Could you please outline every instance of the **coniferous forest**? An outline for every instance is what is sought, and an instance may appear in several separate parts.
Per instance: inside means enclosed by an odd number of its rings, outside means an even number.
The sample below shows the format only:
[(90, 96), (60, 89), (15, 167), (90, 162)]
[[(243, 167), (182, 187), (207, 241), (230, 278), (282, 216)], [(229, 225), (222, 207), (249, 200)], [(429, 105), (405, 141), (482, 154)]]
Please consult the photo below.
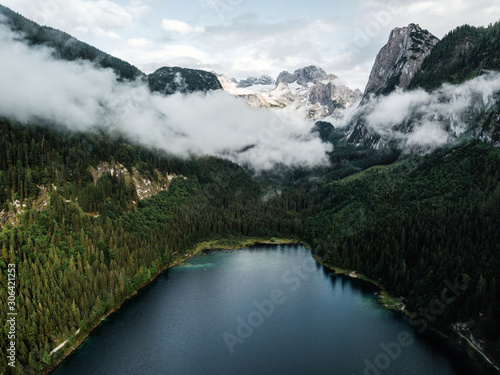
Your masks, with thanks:
[[(326, 264), (356, 270), (380, 282), (392, 295), (405, 297), (408, 309), (414, 311), (426, 306), (443, 289), (443, 281), (457, 279), (468, 288), (434, 324), (439, 330), (449, 331), (449, 324), (458, 321), (468, 322), (475, 334), (487, 340), (489, 355), (500, 357), (499, 290), (500, 150), (476, 141), (438, 150), (427, 156), (402, 156), (396, 151), (338, 149), (330, 154), (332, 167), (262, 174), (256, 179), (232, 162), (212, 157), (184, 160), (173, 158), (159, 151), (148, 150), (102, 132), (79, 134), (33, 125), (26, 127), (4, 119), (1, 124), (1, 201), (3, 212), (1, 238), (2, 284), (6, 284), (8, 263), (17, 265), (18, 298), (18, 373), (39, 373), (61, 359), (63, 349), (50, 356), (51, 351), (66, 339), (73, 340), (78, 329), (85, 332), (159, 271), (191, 251), (197, 243), (223, 239), (236, 241), (244, 237), (275, 237), (296, 238), (310, 244), (314, 254)], [(94, 173), (105, 162), (120, 165), (153, 182), (168, 174), (176, 174), (167, 189), (141, 200), (131, 179), (125, 174), (102, 173), (97, 179)], [(0, 295), (3, 304), (7, 303), (8, 294), (5, 288)], [(8, 218), (4, 212), (16, 213)], [(3, 351), (2, 364), (7, 362)]]
[[(356, 147), (342, 143), (343, 135), (319, 126), (320, 138), (336, 145), (328, 155), (329, 165), (311, 168), (281, 166), (258, 173), (222, 158), (210, 156), (180, 158), (130, 142), (126, 136), (96, 128), (87, 132), (72, 131), (41, 121), (28, 124), (0, 118), (0, 285), (0, 304), (7, 307), (11, 293), (16, 295), (16, 368), (8, 367), (7, 350), (0, 351), (0, 374), (46, 374), (105, 317), (161, 271), (184, 260), (203, 242), (218, 246), (235, 246), (248, 239), (268, 240), (279, 238), (301, 241), (310, 248), (317, 260), (329, 267), (353, 270), (372, 279), (403, 304), (410, 314), (418, 314), (440, 295), (446, 282), (457, 283), (464, 289), (429, 325), (457, 343), (452, 324), (463, 323), (482, 344), (487, 355), (500, 364), (500, 149), (467, 133), (460, 140), (423, 155), (404, 153), (400, 150)], [(487, 28), (459, 27), (444, 37), (427, 57), (409, 87), (431, 90), (445, 83), (461, 83), (488, 70), (500, 70), (498, 52), (499, 22)], [(39, 26), (0, 6), (13, 30), (24, 32), (30, 46), (52, 46), (56, 59), (86, 60), (113, 69), (121, 82), (145, 76), (136, 68), (56, 30)], [(476, 130), (491, 132), (492, 144), (500, 138), (498, 93), (494, 106), (476, 115)], [(0, 318), (3, 324), (0, 347), (8, 348), (8, 309), (1, 309)], [(7, 287), (13, 264), (16, 272), (15, 287)], [(53, 351), (66, 341), (64, 348)]]

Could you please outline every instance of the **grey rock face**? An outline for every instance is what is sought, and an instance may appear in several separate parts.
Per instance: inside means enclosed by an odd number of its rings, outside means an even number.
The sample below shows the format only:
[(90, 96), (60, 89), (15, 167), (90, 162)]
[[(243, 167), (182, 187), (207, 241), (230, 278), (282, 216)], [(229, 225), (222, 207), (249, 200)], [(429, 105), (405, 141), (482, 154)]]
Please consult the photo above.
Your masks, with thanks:
[(257, 84), (262, 85), (270, 85), (274, 83), (274, 79), (267, 75), (263, 75), (257, 80)]
[(425, 57), (428, 55), (439, 40), (429, 32), (420, 28), (420, 26), (415, 24), (411, 24), (406, 27), (396, 28), (391, 32), (387, 44), (382, 48), (378, 54), (370, 75), (369, 80), (364, 93), (364, 99), (371, 94), (379, 95), (382, 94), (388, 94), (393, 91), (398, 87), (404, 88), (408, 85), (415, 74), (420, 68)]
[(276, 81), (276, 86), (282, 83), (290, 84), (296, 82), (300, 85), (305, 86), (309, 83), (315, 83), (321, 80), (330, 78), (327, 73), (322, 69), (313, 65), (299, 69), (297, 69), (293, 74), (286, 71), (282, 72), (278, 77)]
[(244, 97), (252, 107), (283, 108), (292, 105), (296, 108), (305, 107), (308, 111), (308, 117), (320, 119), (335, 112), (339, 113), (354, 104), (358, 104), (363, 94), (357, 89), (353, 91), (339, 82), (334, 74), (326, 74), (324, 70), (315, 66), (310, 66), (305, 68), (297, 69), (294, 73), (282, 72), (276, 82), (280, 82), (273, 89), (265, 87), (275, 83), (271, 77), (264, 75), (259, 78), (253, 77), (237, 82), (224, 76), (218, 77), (225, 90), (236, 96)]
[[(406, 27), (396, 28), (391, 31), (388, 42), (380, 51), (377, 56), (366, 87), (361, 104), (347, 129), (347, 142), (356, 145), (363, 145), (375, 148), (383, 147), (391, 142), (382, 140), (380, 135), (370, 132), (366, 124), (366, 117), (371, 111), (369, 96), (388, 95), (397, 88), (406, 88), (415, 74), (419, 71), (423, 61), (439, 40), (428, 31), (415, 24), (411, 24)], [(398, 131), (406, 132), (402, 124)]]
[(326, 83), (318, 82), (311, 88), (309, 95), (309, 101), (313, 104), (317, 103), (328, 108), (328, 113), (332, 114), (335, 110), (340, 108), (344, 109), (361, 99), (362, 95), (361, 91), (357, 89), (354, 91), (345, 86), (338, 86), (331, 82)]
[(267, 75), (264, 75), (259, 78), (254, 77), (250, 77), (246, 80), (242, 80), (238, 83), (237, 87), (244, 88), (249, 87), (255, 85), (270, 85), (274, 83), (274, 81), (271, 77)]
[(322, 105), (327, 105), (331, 102), (332, 98), (332, 94), (334, 89), (334, 85), (330, 82), (325, 85), (319, 81), (311, 90), (309, 95), (309, 99), (311, 103), (318, 103)]
[(295, 82), (298, 78), (298, 74), (293, 73), (293, 74), (290, 73), (286, 71), (284, 71), (280, 73), (276, 81), (276, 86), (277, 86), (281, 83), (285, 83), (287, 84)]

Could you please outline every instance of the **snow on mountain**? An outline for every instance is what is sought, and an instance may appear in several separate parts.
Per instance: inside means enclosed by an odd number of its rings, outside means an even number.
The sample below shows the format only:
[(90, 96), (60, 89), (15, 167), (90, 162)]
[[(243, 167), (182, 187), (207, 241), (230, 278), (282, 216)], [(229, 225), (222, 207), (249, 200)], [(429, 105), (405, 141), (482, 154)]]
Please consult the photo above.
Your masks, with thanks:
[(276, 83), (268, 76), (263, 76), (259, 79), (251, 78), (238, 82), (222, 75), (218, 77), (224, 90), (233, 95), (246, 98), (251, 106), (255, 107), (278, 108), (293, 106), (307, 109), (309, 118), (323, 118), (336, 112), (340, 112), (360, 101), (363, 93), (359, 90), (351, 90), (340, 82), (337, 76), (326, 73), (323, 69), (312, 66), (296, 70), (293, 74), (285, 71), (278, 76)]

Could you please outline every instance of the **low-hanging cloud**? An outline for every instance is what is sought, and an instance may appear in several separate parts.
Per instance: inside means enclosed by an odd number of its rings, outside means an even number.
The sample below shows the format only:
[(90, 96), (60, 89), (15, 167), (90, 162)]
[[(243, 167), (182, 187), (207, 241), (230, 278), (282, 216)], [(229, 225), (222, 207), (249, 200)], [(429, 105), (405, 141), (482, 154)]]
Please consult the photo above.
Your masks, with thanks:
[(277, 164), (284, 164), (292, 166), (316, 166), (327, 162), (326, 152), (331, 148), (309, 132), (313, 124), (303, 116), (287, 111), (274, 111), (250, 108), (243, 99), (235, 98), (222, 91), (185, 95), (177, 94), (166, 97), (159, 94), (151, 94), (145, 82), (119, 83), (110, 69), (100, 69), (87, 62), (73, 62), (54, 60), (48, 48), (27, 46), (19, 36), (0, 23), (0, 48), (3, 52), (0, 62), (0, 114), (23, 122), (46, 121), (79, 131), (86, 131), (99, 127), (123, 133), (133, 141), (147, 146), (159, 148), (179, 156), (210, 154), (227, 157), (239, 163), (246, 164), (258, 170), (271, 168)]
[(387, 96), (372, 97), (365, 105), (359, 107), (347, 117), (338, 120), (334, 125), (346, 126), (353, 123), (363, 123), (370, 132), (381, 136), (382, 143), (389, 141), (396, 141), (401, 148), (423, 147), (427, 149), (442, 145), (455, 139), (464, 133), (473, 124), (477, 115), (483, 113), (497, 102), (500, 91), (500, 73), (492, 71), (458, 85), (444, 84), (439, 88), (431, 92), (427, 92), (421, 89), (410, 91), (399, 89)]

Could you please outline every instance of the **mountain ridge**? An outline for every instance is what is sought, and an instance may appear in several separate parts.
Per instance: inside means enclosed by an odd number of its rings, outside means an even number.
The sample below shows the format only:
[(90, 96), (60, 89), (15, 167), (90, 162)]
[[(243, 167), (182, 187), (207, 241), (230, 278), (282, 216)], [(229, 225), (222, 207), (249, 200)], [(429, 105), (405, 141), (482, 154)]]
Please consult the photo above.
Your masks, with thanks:
[[(483, 95), (479, 94), (483, 84), (489, 85), (492, 90), (498, 90), (494, 72), (464, 68), (464, 62), (478, 60), (478, 47), (493, 43), (500, 34), (500, 27), (498, 23), (485, 29), (466, 26), (451, 32), (441, 40), (434, 44), (435, 39), (423, 32), (415, 36), (416, 25), (411, 24), (406, 28), (396, 28), (392, 31), (388, 42), (381, 50), (373, 67), (363, 100), (345, 129), (345, 142), (354, 145), (362, 145), (375, 148), (388, 147), (400, 147), (409, 152), (428, 152), (433, 145), (426, 147), (411, 147), (407, 141), (409, 137), (414, 137), (419, 129), (425, 129), (429, 133), (439, 133), (442, 143), (451, 142), (464, 137), (473, 137), (500, 147), (500, 93)], [(379, 108), (384, 105), (388, 106), (392, 98), (396, 103), (408, 103), (407, 115), (395, 122), (387, 121), (374, 126), (374, 120), (381, 115)], [(480, 60), (490, 62), (484, 65), (500, 71), (500, 58), (497, 48), (483, 48)], [(461, 106), (461, 113), (447, 113), (443, 102)], [(417, 47), (417, 58), (413, 59), (414, 53), (410, 39), (419, 41), (418, 45), (426, 48)], [(468, 34), (468, 38), (461, 38), (456, 35), (461, 30)], [(427, 93), (418, 93), (421, 88), (427, 89)], [(460, 51), (454, 54), (445, 51)], [(428, 41), (422, 40), (426, 34)], [(405, 68), (408, 61), (413, 62)], [(463, 78), (457, 79), (457, 74)]]
[[(108, 313), (161, 270), (189, 254), (200, 242), (226, 239), (233, 244), (243, 236), (295, 236), (309, 243), (315, 255), (327, 263), (356, 270), (380, 280), (394, 295), (406, 297), (413, 312), (426, 307), (442, 290), (442, 279), (455, 276), (470, 287), (438, 320), (443, 328), (462, 319), (470, 334), (482, 341), (487, 354), (500, 359), (498, 288), (498, 229), (500, 151), (475, 140), (459, 147), (440, 149), (425, 156), (400, 154), (400, 150), (336, 147), (329, 153), (330, 165), (315, 169), (282, 167), (262, 174), (279, 182), (267, 185), (236, 164), (217, 157), (173, 158), (163, 152), (132, 145), (125, 139), (103, 132), (71, 133), (36, 124), (23, 124), (0, 119), (0, 202), (5, 210), (13, 211), (18, 207), (43, 197), (43, 209), (28, 210), (0, 231), (2, 245), (0, 267), (4, 271), (8, 263), (15, 263), (19, 268), (19, 371), (40, 373), (55, 365), (71, 347), (52, 353), (65, 340), (81, 339)], [(129, 178), (136, 175), (146, 185), (161, 184), (173, 174), (187, 177), (174, 179), (168, 189), (141, 201), (138, 189)], [(313, 128), (326, 143), (337, 140), (337, 129), (324, 121)], [(488, 125), (498, 129), (498, 107), (487, 115), (477, 114), (479, 122), (488, 120)], [(279, 82), (283, 89), (296, 84), (298, 90), (309, 90), (313, 83), (306, 87), (296, 83), (298, 79), (291, 83)], [(6, 303), (8, 288), (1, 288), (0, 297)], [(177, 77), (175, 72), (165, 69), (167, 78)], [(323, 89), (313, 95), (321, 103)], [(0, 335), (2, 346), (6, 347), (6, 335)], [(114, 174), (117, 165), (124, 173)], [(0, 356), (5, 364), (6, 350)], [(6, 309), (0, 312), (6, 320)], [(0, 278), (7, 282), (2, 271)]]
[[(233, 95), (246, 98), (251, 107), (282, 108), (293, 106), (297, 108), (305, 108), (308, 112), (308, 117), (318, 119), (334, 114), (340, 114), (346, 109), (358, 103), (362, 95), (360, 89), (353, 90), (342, 84), (336, 75), (327, 73), (321, 68), (311, 65), (296, 70), (293, 74), (286, 71), (281, 72), (276, 80), (264, 75), (265, 80), (253, 78), (239, 82), (219, 74), (219, 80), (224, 89)], [(270, 88), (272, 84), (275, 88)]]
[[(0, 23), (5, 23), (12, 30), (18, 33), (32, 46), (44, 46), (52, 49), (52, 56), (56, 59), (71, 61), (88, 61), (99, 67), (112, 69), (116, 75), (119, 81), (131, 81), (140, 80), (147, 83), (152, 92), (161, 92), (166, 95), (174, 94), (178, 90), (183, 93), (198, 91), (206, 92), (212, 90), (222, 89), (214, 73), (201, 70), (173, 67), (163, 67), (148, 76), (136, 67), (125, 61), (113, 56), (77, 39), (69, 34), (53, 28), (39, 25), (6, 7), (0, 4), (0, 15), (4, 16), (3, 22), (0, 18)], [(170, 77), (167, 72), (171, 73)]]
[(110, 55), (86, 43), (79, 40), (67, 33), (50, 27), (40, 25), (28, 19), (6, 7), (0, 4), (0, 15), (4, 15), (4, 21), (0, 20), (0, 24), (5, 23), (14, 31), (21, 34), (23, 38), (31, 45), (45, 46), (51, 48), (53, 57), (59, 59), (71, 61), (80, 60), (84, 60), (89, 61), (103, 68), (112, 68), (119, 80), (127, 80), (131, 81), (145, 78), (145, 74), (137, 68), (125, 61)]
[(389, 94), (397, 88), (406, 88), (420, 68), (424, 59), (429, 55), (434, 46), (438, 43), (439, 39), (426, 30), (422, 29), (419, 25), (411, 23), (407, 26), (401, 28), (397, 27), (391, 31), (387, 44), (383, 46), (377, 56), (371, 71), (369, 79), (364, 92), (364, 99), (371, 94), (376, 96)]

